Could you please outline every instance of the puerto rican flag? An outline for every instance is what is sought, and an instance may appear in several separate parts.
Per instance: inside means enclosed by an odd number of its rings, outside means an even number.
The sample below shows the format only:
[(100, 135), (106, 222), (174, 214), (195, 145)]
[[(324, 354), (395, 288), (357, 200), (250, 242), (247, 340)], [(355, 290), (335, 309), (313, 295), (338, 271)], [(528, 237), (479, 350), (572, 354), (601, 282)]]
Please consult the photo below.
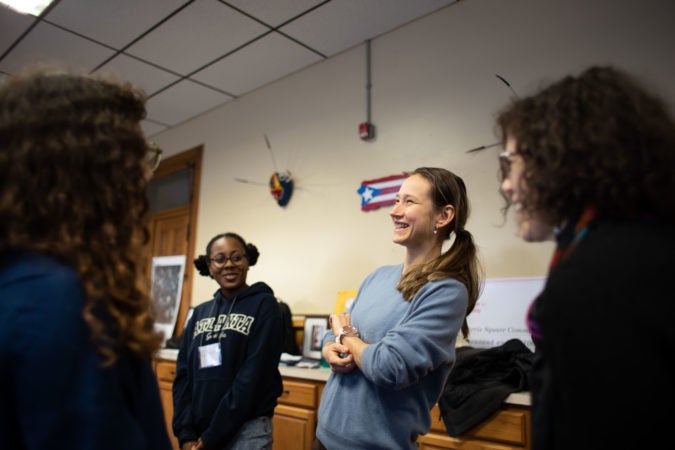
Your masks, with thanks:
[(357, 192), (361, 197), (361, 211), (367, 211), (374, 210), (384, 206), (393, 205), (397, 194), (401, 185), (410, 174), (404, 171), (402, 174), (389, 176), (371, 180), (366, 180), (362, 182), (360, 187)]

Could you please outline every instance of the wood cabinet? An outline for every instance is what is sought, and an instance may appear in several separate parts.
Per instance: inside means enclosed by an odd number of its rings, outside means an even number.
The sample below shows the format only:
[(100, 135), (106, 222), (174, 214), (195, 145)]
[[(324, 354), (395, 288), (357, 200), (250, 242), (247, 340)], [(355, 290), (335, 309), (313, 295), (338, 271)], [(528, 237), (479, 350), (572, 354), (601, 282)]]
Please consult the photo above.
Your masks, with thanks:
[[(530, 428), (530, 407), (511, 404), (505, 404), (486, 420), (458, 438), (450, 437), (447, 433), (437, 405), (431, 411), (432, 420), (431, 429), (428, 434), (418, 437), (419, 450), (527, 450), (531, 449)], [(273, 419), (274, 435), (273, 450), (310, 450), (315, 437), (318, 408), (326, 377), (316, 376), (323, 373), (325, 369), (289, 369), (293, 376), (283, 375), (283, 392), (278, 402)], [(157, 360), (156, 369), (167, 426), (171, 434), (171, 421), (173, 412), (172, 393), (172, 385), (175, 374), (175, 361)], [(298, 374), (304, 371), (315, 379), (304, 378)], [(173, 448), (178, 449), (177, 440), (172, 436)]]
[(164, 411), (164, 416), (170, 438), (174, 449), (178, 450), (179, 446), (177, 438), (173, 435), (171, 423), (173, 414), (172, 387), (176, 372), (176, 364), (174, 361), (158, 360), (155, 363), (155, 371), (157, 376), (162, 404)]
[[(274, 435), (273, 450), (310, 450), (314, 440), (319, 400), (324, 386), (324, 381), (315, 381), (289, 377), (283, 377), (283, 390), (273, 417)], [(175, 361), (156, 359), (155, 364), (155, 371), (157, 376), (166, 424), (175, 450), (179, 450), (178, 441), (173, 435), (171, 425), (173, 413), (172, 387), (176, 372)]]
[(273, 419), (273, 427), (274, 437), (273, 450), (310, 450), (314, 441), (318, 407), (323, 387), (325, 382), (283, 377), (283, 392), (278, 402)]
[(505, 405), (486, 420), (458, 438), (451, 437), (447, 434), (444, 423), (440, 417), (440, 410), (437, 404), (431, 411), (432, 423), (430, 432), (418, 438), (419, 450), (444, 450), (448, 449), (469, 450), (504, 450), (531, 449), (530, 434), (530, 414), (529, 407), (513, 405)]

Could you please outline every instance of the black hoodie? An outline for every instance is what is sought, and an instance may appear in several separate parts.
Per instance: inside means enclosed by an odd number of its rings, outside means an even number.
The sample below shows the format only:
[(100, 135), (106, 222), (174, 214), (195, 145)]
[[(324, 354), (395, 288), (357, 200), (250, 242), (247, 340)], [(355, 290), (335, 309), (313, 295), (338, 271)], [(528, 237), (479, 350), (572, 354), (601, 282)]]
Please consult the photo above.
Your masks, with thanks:
[[(181, 445), (185, 442), (201, 438), (207, 448), (214, 449), (225, 447), (245, 422), (263, 416), (271, 417), (282, 390), (282, 382), (278, 368), (283, 342), (283, 324), (278, 303), (271, 288), (261, 281), (252, 285), (231, 300), (225, 299), (218, 289), (213, 299), (195, 307), (193, 314), (183, 333), (177, 361), (176, 375), (173, 387), (173, 402), (174, 406), (173, 429)], [(219, 366), (200, 369), (199, 347), (220, 342), (222, 361)]]

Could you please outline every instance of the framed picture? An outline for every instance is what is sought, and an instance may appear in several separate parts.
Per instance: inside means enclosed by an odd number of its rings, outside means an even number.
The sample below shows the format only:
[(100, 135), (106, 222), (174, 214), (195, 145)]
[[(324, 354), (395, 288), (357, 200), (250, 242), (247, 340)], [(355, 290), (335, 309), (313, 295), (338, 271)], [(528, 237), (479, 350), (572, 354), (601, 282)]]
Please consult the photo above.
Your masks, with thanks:
[(169, 256), (153, 257), (152, 266), (152, 281), (151, 296), (155, 318), (155, 329), (164, 335), (163, 346), (167, 339), (171, 338), (176, 324), (182, 293), (182, 286), (186, 259), (185, 255), (179, 255), (177, 256)]
[(328, 315), (322, 315), (320, 316), (305, 316), (304, 327), (304, 338), (302, 355), (307, 358), (319, 360), (321, 359), (321, 353), (323, 337), (328, 329)]

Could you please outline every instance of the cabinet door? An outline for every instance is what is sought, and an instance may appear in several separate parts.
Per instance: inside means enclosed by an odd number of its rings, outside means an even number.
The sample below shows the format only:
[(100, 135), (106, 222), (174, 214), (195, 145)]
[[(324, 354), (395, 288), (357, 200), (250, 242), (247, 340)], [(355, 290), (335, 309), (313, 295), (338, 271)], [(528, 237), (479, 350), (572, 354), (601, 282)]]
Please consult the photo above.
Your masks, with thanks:
[(310, 409), (316, 409), (318, 400), (317, 393), (317, 386), (316, 384), (303, 381), (292, 381), (287, 379), (283, 379), (283, 391), (281, 396), (279, 397), (278, 402), (287, 405), (303, 407)]
[[(470, 430), (458, 439), (454, 439), (447, 435), (444, 423), (441, 419), (439, 406), (435, 405), (431, 412), (431, 429), (428, 435), (420, 437), (420, 441), (426, 441), (427, 445), (419, 448), (431, 450), (438, 448), (467, 449), (529, 449), (530, 411), (524, 408), (513, 406), (505, 407), (499, 410), (487, 419)], [(438, 442), (442, 440), (447, 443), (434, 448), (429, 441)]]
[(168, 361), (157, 361), (155, 366), (159, 387), (161, 400), (164, 412), (165, 423), (174, 449), (179, 450), (179, 446), (177, 438), (173, 435), (172, 426), (173, 407), (172, 390), (173, 380), (175, 376), (175, 363)]
[(311, 450), (314, 437), (316, 422), (316, 412), (313, 410), (304, 409), (281, 404), (276, 407), (273, 419), (273, 450)]
[(522, 450), (523, 447), (517, 447), (490, 442), (470, 439), (457, 438), (453, 438), (449, 436), (435, 433), (430, 433), (419, 437), (417, 442), (419, 450)]
[(159, 384), (161, 400), (163, 406), (166, 425), (172, 444), (174, 450), (179, 450), (179, 446), (177, 438), (173, 434), (172, 427), (171, 425), (173, 412), (172, 391), (172, 384), (165, 382), (160, 382)]

